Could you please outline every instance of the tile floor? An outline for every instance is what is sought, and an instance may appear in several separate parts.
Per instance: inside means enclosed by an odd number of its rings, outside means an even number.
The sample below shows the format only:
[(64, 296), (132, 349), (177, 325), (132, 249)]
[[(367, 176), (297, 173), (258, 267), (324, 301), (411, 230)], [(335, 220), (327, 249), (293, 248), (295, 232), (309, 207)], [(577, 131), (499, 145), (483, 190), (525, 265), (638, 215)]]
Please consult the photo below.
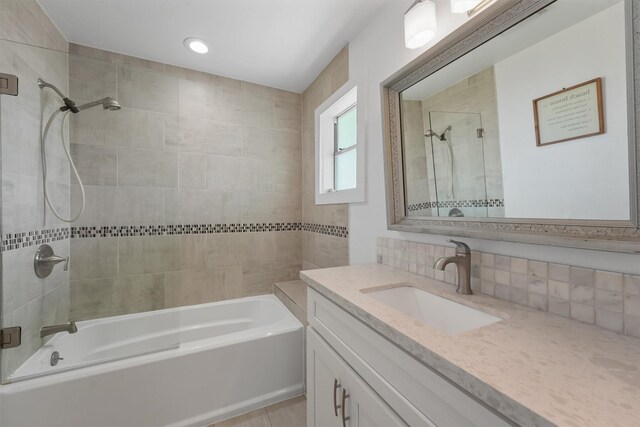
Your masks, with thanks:
[(208, 427), (302, 427), (306, 426), (306, 397), (303, 395), (298, 397), (247, 413), (238, 417), (218, 423)]

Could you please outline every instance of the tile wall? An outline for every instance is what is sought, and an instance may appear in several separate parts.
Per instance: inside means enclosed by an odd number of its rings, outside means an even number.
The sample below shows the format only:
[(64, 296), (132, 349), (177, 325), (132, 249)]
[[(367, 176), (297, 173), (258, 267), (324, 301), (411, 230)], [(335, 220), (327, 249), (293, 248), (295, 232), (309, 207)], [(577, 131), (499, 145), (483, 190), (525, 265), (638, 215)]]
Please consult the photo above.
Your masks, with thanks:
[[(39, 244), (48, 242), (59, 255), (69, 254), (68, 226), (58, 220), (44, 208), (40, 142), (41, 113), (47, 119), (59, 101), (48, 91), (41, 91), (36, 84), (38, 77), (54, 84), (64, 91), (68, 90), (67, 43), (35, 0), (0, 0), (0, 73), (16, 74), (19, 79), (19, 97), (0, 95), (0, 137), (2, 149), (2, 276), (2, 327), (22, 326), (22, 344), (18, 347), (1, 351), (3, 379), (11, 373), (43, 344), (38, 333), (42, 325), (66, 322), (69, 314), (69, 275), (59, 265), (47, 279), (37, 279), (33, 269), (33, 258)], [(48, 188), (57, 209), (64, 215), (69, 215), (69, 175), (60, 140), (60, 129), (55, 127), (47, 143), (48, 161)]]
[[(570, 318), (631, 336), (640, 337), (640, 276), (610, 272), (473, 251), (472, 256), (471, 284), (474, 291)], [(379, 237), (377, 241), (377, 262), (455, 285), (457, 281), (455, 266), (450, 264), (444, 271), (434, 271), (433, 266), (436, 259), (443, 256), (452, 256), (456, 253), (454, 248)]]
[[(3, 374), (9, 374), (44, 343), (37, 334), (42, 325), (186, 305), (271, 292), (273, 283), (298, 278), (299, 269), (347, 265), (347, 205), (315, 206), (313, 190), (314, 172), (314, 109), (348, 80), (348, 49), (344, 49), (307, 89), (303, 95), (91, 48), (67, 43), (34, 0), (0, 0), (0, 72), (17, 74), (20, 79), (20, 97), (2, 97), (2, 198), (3, 324), (23, 326), (23, 346), (2, 354)], [(112, 113), (95, 108), (70, 117), (68, 133), (72, 155), (85, 186), (87, 207), (79, 221), (70, 226), (55, 219), (43, 204), (40, 156), (40, 97), (43, 93), (46, 118), (60, 102), (48, 92), (40, 92), (35, 83), (39, 76), (53, 83), (80, 104), (109, 96), (117, 98), (123, 109)], [(54, 127), (47, 145), (50, 172), (48, 186), (57, 209), (67, 215), (80, 209), (80, 188), (70, 174), (60, 143), (59, 132)], [(58, 255), (71, 255), (70, 272), (58, 268), (45, 280), (35, 278), (32, 265), (36, 248), (44, 242), (51, 244)]]
[(321, 205), (315, 206), (315, 110), (330, 96), (349, 80), (348, 48), (344, 48), (330, 63), (304, 92), (302, 96), (303, 102), (302, 185), (302, 220), (307, 226), (302, 235), (303, 245), (303, 269), (310, 269), (348, 265), (348, 241), (347, 237), (348, 215), (348, 204)]
[(437, 209), (433, 209), (430, 205), (437, 198), (430, 195), (430, 183), (427, 158), (425, 134), (423, 119), (422, 102), (413, 100), (403, 100), (401, 105), (403, 148), (406, 161), (405, 167), (406, 193), (406, 200), (408, 215), (412, 216), (437, 215)]
[[(71, 318), (77, 320), (207, 302), (272, 292), (273, 283), (297, 278), (302, 265), (301, 166), (302, 98), (299, 94), (72, 44), (69, 53), (70, 97), (83, 102), (110, 96), (117, 98), (124, 108), (114, 113), (92, 108), (76, 116), (71, 124), (71, 151), (86, 188), (86, 213), (72, 228), (71, 253)], [(79, 189), (72, 185), (71, 209), (79, 209)]]
[[(489, 67), (423, 100), (422, 104), (424, 129), (425, 134), (432, 124), (435, 132), (441, 132), (450, 123), (454, 127), (449, 133), (449, 140), (453, 144), (455, 157), (455, 172), (453, 178), (456, 200), (468, 203), (445, 203), (439, 206), (447, 210), (451, 207), (459, 207), (468, 216), (489, 217), (504, 217), (504, 207), (480, 202), (482, 199), (497, 200), (501, 202), (504, 198), (497, 106), (497, 99), (493, 66)], [(432, 202), (436, 202), (436, 194), (440, 195), (440, 201), (446, 201), (451, 197), (442, 197), (447, 179), (439, 180), (449, 175), (441, 165), (446, 164), (445, 146), (438, 141), (435, 146), (431, 147), (432, 139), (425, 140), (429, 146), (426, 152), (428, 165), (433, 165), (433, 152), (436, 156), (435, 162), (439, 177), (437, 181), (438, 191), (436, 191), (436, 180), (431, 169), (429, 169), (429, 185)], [(454, 150), (460, 144), (465, 144), (469, 147), (477, 147), (476, 126), (481, 126), (483, 130), (482, 149)], [(462, 119), (463, 115), (448, 112), (457, 112), (472, 113), (467, 120)], [(466, 140), (461, 135), (467, 136)]]

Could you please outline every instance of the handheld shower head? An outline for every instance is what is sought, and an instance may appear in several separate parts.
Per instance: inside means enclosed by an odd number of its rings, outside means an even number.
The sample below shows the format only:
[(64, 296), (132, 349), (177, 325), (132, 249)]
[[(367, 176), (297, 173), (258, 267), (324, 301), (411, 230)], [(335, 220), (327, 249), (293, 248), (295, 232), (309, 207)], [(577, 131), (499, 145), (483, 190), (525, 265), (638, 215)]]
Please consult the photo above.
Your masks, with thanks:
[(108, 97), (104, 99), (103, 106), (104, 109), (110, 111), (116, 111), (121, 109), (121, 105), (114, 98)]
[(122, 108), (120, 105), (114, 98), (109, 97), (105, 97), (105, 98), (95, 101), (78, 106), (77, 109), (80, 111), (91, 108), (97, 106), (102, 105), (104, 110), (112, 111), (116, 111)]
[[(41, 90), (47, 88), (51, 89), (61, 98), (65, 104), (53, 112), (46, 125), (40, 139), (41, 145), (42, 166), (43, 174), (43, 186), (44, 198), (46, 203), (57, 218), (64, 222), (70, 223), (78, 220), (84, 211), (86, 200), (84, 187), (80, 176), (74, 163), (69, 150), (69, 145), (65, 138), (64, 126), (66, 121), (71, 113), (78, 113), (82, 110), (101, 105), (104, 110), (115, 111), (122, 109), (120, 105), (114, 98), (108, 97), (81, 105), (77, 107), (75, 102), (63, 94), (55, 85), (48, 83), (41, 79), (37, 79), (37, 84)], [(71, 169), (75, 176), (80, 186), (81, 198), (81, 206), (79, 212), (74, 216), (70, 218), (65, 218), (56, 210), (49, 197), (47, 189), (47, 151), (45, 146), (49, 130), (56, 117), (59, 113), (63, 113), (61, 127), (61, 141)]]
[(40, 89), (49, 88), (58, 94), (65, 104), (60, 110), (65, 111), (69, 110), (74, 113), (78, 113), (82, 110), (91, 108), (102, 104), (104, 110), (112, 111), (116, 111), (122, 108), (115, 98), (107, 97), (102, 99), (84, 104), (80, 106), (76, 106), (75, 102), (63, 94), (56, 86), (38, 78), (37, 83)]

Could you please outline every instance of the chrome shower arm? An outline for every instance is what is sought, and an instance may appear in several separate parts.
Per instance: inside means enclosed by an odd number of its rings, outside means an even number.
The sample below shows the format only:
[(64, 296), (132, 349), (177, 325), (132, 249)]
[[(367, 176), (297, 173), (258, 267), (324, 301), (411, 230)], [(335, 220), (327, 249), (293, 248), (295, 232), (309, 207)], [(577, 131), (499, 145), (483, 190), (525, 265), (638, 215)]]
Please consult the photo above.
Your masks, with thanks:
[(37, 82), (40, 89), (42, 89), (46, 87), (51, 89), (57, 93), (64, 103), (66, 105), (60, 108), (61, 111), (65, 111), (69, 110), (74, 113), (78, 113), (80, 110), (76, 107), (75, 102), (66, 96), (54, 85), (46, 82), (40, 78), (38, 78)]
[(56, 92), (61, 99), (64, 99), (68, 97), (62, 93), (56, 86), (47, 82), (46, 82), (40, 78), (38, 78), (37, 83), (40, 89), (47, 87), (51, 89)]

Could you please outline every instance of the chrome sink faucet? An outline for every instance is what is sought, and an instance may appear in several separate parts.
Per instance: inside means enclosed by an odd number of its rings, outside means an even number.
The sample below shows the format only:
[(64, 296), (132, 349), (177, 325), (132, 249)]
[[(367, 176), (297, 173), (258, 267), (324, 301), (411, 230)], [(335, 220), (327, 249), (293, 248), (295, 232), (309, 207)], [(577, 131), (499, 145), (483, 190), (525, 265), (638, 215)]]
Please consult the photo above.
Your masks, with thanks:
[(40, 331), (41, 338), (60, 332), (67, 332), (70, 334), (76, 333), (78, 330), (75, 322), (70, 322), (66, 324), (53, 325), (49, 326), (43, 326)]
[(458, 285), (456, 292), (460, 294), (469, 295), (473, 294), (470, 283), (471, 261), (471, 251), (468, 245), (462, 242), (449, 239), (446, 241), (456, 245), (456, 256), (438, 258), (433, 267), (438, 270), (444, 270), (448, 264), (453, 263), (456, 265), (458, 274)]

